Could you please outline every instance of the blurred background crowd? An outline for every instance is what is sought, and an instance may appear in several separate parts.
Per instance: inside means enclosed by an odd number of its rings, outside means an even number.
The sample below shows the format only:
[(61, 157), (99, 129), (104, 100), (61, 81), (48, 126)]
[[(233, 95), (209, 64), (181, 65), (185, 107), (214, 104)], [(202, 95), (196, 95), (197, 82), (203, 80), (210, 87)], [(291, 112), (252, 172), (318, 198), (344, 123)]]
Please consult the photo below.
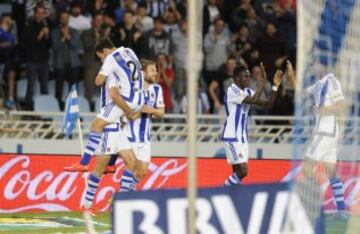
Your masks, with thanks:
[[(94, 80), (102, 63), (95, 57), (94, 46), (100, 37), (110, 37), (116, 46), (124, 46), (132, 48), (140, 58), (153, 59), (157, 61), (159, 74), (158, 81), (163, 89), (167, 113), (184, 113), (186, 109), (186, 92), (187, 4), (187, 0), (11, 0), (1, 4), (0, 35), (0, 85), (4, 106), (10, 109), (33, 110), (34, 106), (33, 100), (36, 95), (50, 94), (56, 98), (62, 110), (70, 86), (77, 83), (80, 95), (85, 97), (94, 112), (100, 89), (95, 87)], [(198, 113), (223, 113), (223, 99), (225, 90), (232, 82), (233, 70), (237, 64), (245, 64), (251, 73), (251, 86), (255, 90), (261, 77), (260, 61), (265, 65), (268, 79), (264, 92), (264, 98), (270, 93), (272, 78), (276, 70), (284, 67), (285, 61), (290, 60), (295, 66), (296, 38), (296, 0), (205, 0), (203, 10), (202, 44), (204, 53), (202, 71), (199, 78), (199, 87)], [(293, 115), (293, 89), (284, 79), (274, 108), (265, 111), (254, 109), (253, 114), (280, 115)]]

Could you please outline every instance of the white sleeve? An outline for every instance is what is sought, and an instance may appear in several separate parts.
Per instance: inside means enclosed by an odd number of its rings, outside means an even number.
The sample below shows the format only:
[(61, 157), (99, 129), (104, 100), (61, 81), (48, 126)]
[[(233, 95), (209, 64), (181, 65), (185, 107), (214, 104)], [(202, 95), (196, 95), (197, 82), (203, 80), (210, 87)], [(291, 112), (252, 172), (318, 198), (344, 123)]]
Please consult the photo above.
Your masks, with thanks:
[(163, 92), (161, 86), (157, 86), (155, 88), (157, 87), (158, 91), (157, 92), (156, 107), (160, 108), (165, 107), (164, 99), (163, 96)]
[(119, 80), (112, 74), (111, 73), (107, 80), (108, 86), (107, 84), (108, 89), (109, 89), (113, 87), (119, 87)]
[(315, 84), (307, 88), (306, 87), (306, 92), (311, 95), (314, 96), (315, 96), (316, 89), (317, 83), (315, 83)]
[(250, 96), (247, 93), (242, 90), (235, 89), (235, 88), (231, 86), (228, 88), (227, 95), (227, 102), (230, 103), (232, 102), (238, 104), (242, 104), (244, 99), (248, 96)]
[(331, 97), (332, 102), (336, 102), (340, 100), (344, 99), (344, 95), (342, 90), (341, 83), (335, 78), (334, 78), (330, 80), (330, 84), (329, 85)]
[(101, 68), (100, 69), (99, 74), (107, 77), (112, 73), (113, 73), (113, 66), (114, 68), (113, 63), (113, 59), (111, 55), (108, 55), (105, 59), (103, 63)]

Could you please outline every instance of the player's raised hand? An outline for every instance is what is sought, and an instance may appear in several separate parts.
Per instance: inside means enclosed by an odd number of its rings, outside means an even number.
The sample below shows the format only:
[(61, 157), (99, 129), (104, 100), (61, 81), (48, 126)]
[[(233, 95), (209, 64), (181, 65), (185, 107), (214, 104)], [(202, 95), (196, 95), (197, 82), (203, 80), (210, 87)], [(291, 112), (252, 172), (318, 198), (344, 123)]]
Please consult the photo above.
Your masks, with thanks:
[(283, 75), (283, 74), (281, 70), (277, 70), (274, 76), (273, 81), (274, 85), (278, 87), (281, 83)]

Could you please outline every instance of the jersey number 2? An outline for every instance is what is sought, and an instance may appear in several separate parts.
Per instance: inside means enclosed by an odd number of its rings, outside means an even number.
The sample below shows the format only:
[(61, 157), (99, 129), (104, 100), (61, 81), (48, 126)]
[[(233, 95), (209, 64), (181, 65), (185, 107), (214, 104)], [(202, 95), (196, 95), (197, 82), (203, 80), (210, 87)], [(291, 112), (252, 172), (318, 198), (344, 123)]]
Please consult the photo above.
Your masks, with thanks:
[(134, 83), (137, 79), (138, 80), (135, 76), (136, 72), (136, 66), (135, 62), (131, 61), (128, 61), (126, 64), (128, 68), (130, 68), (132, 73), (131, 74), (131, 79)]

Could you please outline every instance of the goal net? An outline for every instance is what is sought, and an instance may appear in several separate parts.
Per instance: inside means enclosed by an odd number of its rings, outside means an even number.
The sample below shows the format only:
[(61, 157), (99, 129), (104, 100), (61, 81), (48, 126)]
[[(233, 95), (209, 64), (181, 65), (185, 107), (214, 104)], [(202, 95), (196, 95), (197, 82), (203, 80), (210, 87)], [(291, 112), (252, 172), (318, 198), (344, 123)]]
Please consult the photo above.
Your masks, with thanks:
[[(295, 116), (293, 136), (293, 173), (294, 182), (292, 188), (300, 199), (307, 214), (308, 220), (315, 232), (329, 231), (331, 229), (342, 228), (336, 231), (352, 233), (356, 230), (360, 230), (356, 219), (360, 214), (359, 191), (359, 146), (360, 76), (360, 1), (354, 0), (302, 0), (297, 2), (297, 45), (296, 83), (295, 106)], [(294, 230), (295, 226), (301, 227), (301, 223), (294, 221), (295, 215), (288, 213), (285, 224), (287, 231)], [(289, 203), (291, 207), (291, 197)]]

